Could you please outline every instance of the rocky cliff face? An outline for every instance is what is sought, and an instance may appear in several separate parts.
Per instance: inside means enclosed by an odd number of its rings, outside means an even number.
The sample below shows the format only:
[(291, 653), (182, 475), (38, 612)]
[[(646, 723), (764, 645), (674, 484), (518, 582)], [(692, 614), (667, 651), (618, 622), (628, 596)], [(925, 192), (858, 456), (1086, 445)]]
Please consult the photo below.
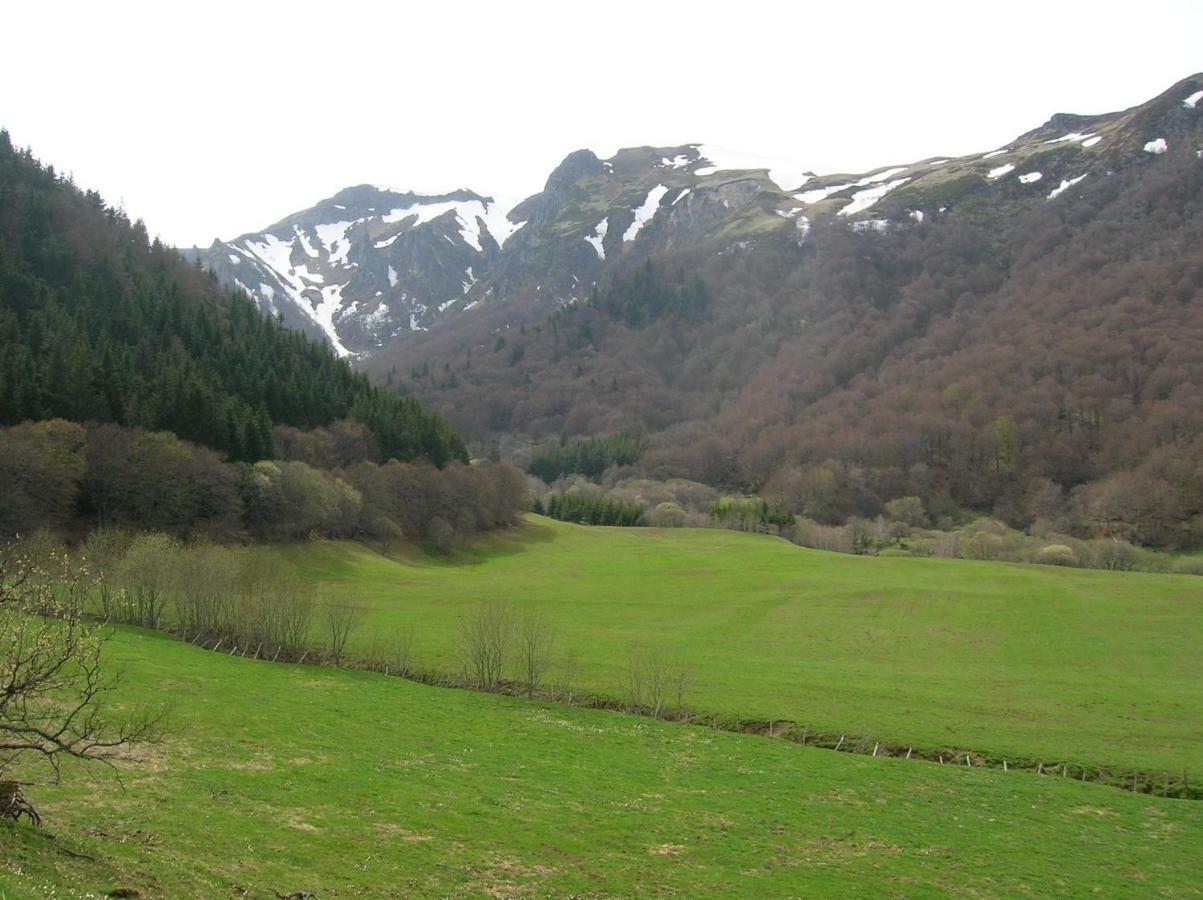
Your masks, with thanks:
[(329, 341), (340, 353), (374, 357), (443, 331), (536, 321), (554, 308), (587, 299), (596, 284), (653, 256), (706, 257), (728, 251), (805, 244), (813, 223), (822, 220), (856, 231), (898, 229), (956, 214), (957, 208), (994, 204), (1001, 213), (1072, 196), (1086, 178), (1099, 179), (1117, 168), (1147, 161), (1197, 134), (1203, 77), (1193, 76), (1151, 102), (1124, 112), (1097, 116), (1058, 115), (1004, 147), (960, 158), (934, 158), (882, 167), (867, 173), (817, 175), (782, 161), (737, 156), (705, 144), (625, 149), (604, 161), (587, 149), (571, 153), (549, 176), (543, 190), (510, 208), (466, 189), (438, 196), (398, 193), (369, 186), (354, 187), (259, 232), (191, 252), (228, 283), (250, 293), (266, 311)]

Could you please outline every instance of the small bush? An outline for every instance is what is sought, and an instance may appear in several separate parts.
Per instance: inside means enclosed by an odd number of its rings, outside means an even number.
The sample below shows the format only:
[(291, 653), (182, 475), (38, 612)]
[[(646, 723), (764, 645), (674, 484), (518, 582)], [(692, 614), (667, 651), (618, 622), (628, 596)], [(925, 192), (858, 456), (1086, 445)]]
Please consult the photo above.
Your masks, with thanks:
[(1203, 557), (1196, 557), (1194, 558), (1184, 558), (1177, 561), (1174, 567), (1175, 574), (1203, 576)]
[(1079, 562), (1078, 556), (1071, 547), (1063, 544), (1050, 544), (1041, 549), (1034, 560), (1039, 564), (1045, 565), (1078, 566)]

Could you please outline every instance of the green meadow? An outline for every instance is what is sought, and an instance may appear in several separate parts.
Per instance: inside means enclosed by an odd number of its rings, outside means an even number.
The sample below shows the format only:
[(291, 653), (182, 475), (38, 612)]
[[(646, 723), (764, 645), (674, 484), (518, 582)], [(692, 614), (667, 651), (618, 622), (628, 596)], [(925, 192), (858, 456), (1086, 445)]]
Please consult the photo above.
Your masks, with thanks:
[[(0, 821), (0, 896), (11, 898), (117, 896), (270, 898), (307, 890), (318, 897), (641, 896), (672, 894), (762, 897), (856, 895), (1196, 894), (1203, 879), (1203, 804), (1124, 792), (1068, 779), (849, 755), (774, 740), (593, 710), (428, 686), (368, 673), (269, 663), (210, 653), (153, 633), (121, 629), (109, 652), (124, 674), (122, 702), (173, 705), (166, 741), (137, 752), (119, 787), (102, 769), (70, 767), (61, 785), (28, 788), (47, 820), (43, 829)], [(779, 550), (773, 542), (718, 534), (685, 536), (699, 554), (676, 568), (678, 578), (700, 565), (704, 547), (760, 547), (767, 561)], [(388, 570), (380, 561), (328, 547), (325, 565)], [(422, 577), (471, 580), (465, 568), (431, 567)], [(479, 572), (505, 568), (501, 550), (481, 560)], [(636, 600), (622, 597), (624, 581), (616, 584), (614, 602), (629, 613)], [(801, 553), (798, 566), (826, 566), (831, 559)], [(663, 556), (669, 536), (647, 535)], [(556, 539), (573, 544), (576, 532), (553, 529)], [(598, 618), (598, 596), (582, 612)], [(670, 597), (673, 608), (702, 598)], [(722, 561), (713, 559), (715, 578), (724, 578)], [(840, 593), (834, 576), (826, 597)]]
[(905, 746), (973, 749), (1004, 756), (1101, 766), (1133, 766), (1203, 778), (1203, 578), (1129, 573), (946, 559), (860, 557), (802, 549), (772, 537), (719, 530), (589, 528), (531, 516), (525, 525), (443, 558), (405, 547), (390, 556), (354, 543), (309, 543), (271, 549), (305, 579), (365, 607), (364, 622), (353, 638), (363, 650), (379, 631), (405, 625), (414, 627), (416, 666), (432, 672), (456, 672), (458, 626), (465, 613), (484, 599), (540, 608), (559, 630), (558, 647), (579, 657), (578, 688), (621, 700), (633, 647), (664, 647), (694, 673), (685, 704), (696, 712), (729, 718), (785, 721), (827, 732), (854, 734)]

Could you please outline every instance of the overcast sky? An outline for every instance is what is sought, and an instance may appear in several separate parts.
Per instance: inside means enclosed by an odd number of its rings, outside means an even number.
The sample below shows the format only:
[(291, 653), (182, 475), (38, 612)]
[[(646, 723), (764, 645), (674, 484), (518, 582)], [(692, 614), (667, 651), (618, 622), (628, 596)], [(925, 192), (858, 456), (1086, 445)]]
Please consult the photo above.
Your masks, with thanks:
[(363, 183), (434, 192), (463, 187), (506, 197), (534, 193), (564, 155), (582, 146), (607, 156), (619, 147), (707, 142), (796, 160), (816, 172), (859, 171), (890, 163), (993, 149), (1059, 111), (1098, 113), (1142, 103), (1203, 66), (1203, 2), (840, 2), (557, 2), (325, 2), (43, 3), (8, 4), (0, 63), (0, 123), (17, 143), (147, 222), (150, 232), (181, 246), (259, 229), (348, 185)]

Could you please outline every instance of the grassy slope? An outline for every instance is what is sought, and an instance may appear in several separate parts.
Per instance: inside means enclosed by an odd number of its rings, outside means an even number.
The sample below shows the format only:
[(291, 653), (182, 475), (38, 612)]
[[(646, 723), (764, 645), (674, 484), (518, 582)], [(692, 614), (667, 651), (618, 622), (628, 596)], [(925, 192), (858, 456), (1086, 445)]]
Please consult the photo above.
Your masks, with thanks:
[[(952, 892), (1003, 895), (1026, 893), (1192, 894), (1203, 881), (1203, 804), (1142, 796), (1057, 778), (838, 754), (768, 739), (426, 686), (374, 675), (254, 662), (205, 652), (156, 635), (122, 630), (113, 650), (128, 672), (122, 696), (131, 701), (177, 700), (170, 740), (129, 773), (125, 792), (98, 774), (71, 771), (62, 787), (30, 789), (49, 822), (42, 831), (0, 822), (0, 896), (72, 896), (134, 886), (146, 896), (234, 896), (239, 885), (256, 898), (309, 889), (321, 896), (512, 896), (524, 893), (644, 896), (659, 892), (753, 896)], [(66, 856), (54, 842), (95, 857), (94, 862)]]
[(714, 530), (593, 529), (534, 518), (528, 527), (491, 540), (449, 564), (413, 554), (401, 562), (352, 544), (302, 545), (277, 550), (306, 577), (338, 586), (372, 608), (370, 623), (357, 636), (366, 645), (376, 627), (408, 623), (416, 625), (418, 664), (431, 669), (454, 670), (457, 620), (468, 605), (492, 597), (541, 606), (556, 620), (563, 645), (581, 654), (581, 686), (619, 696), (631, 646), (639, 642), (668, 644), (695, 668), (696, 681), (686, 702), (698, 709), (749, 718), (789, 720), (827, 731), (847, 731), (908, 745), (961, 747), (1050, 760), (1203, 772), (1203, 580), (1186, 576), (1161, 576), (939, 559), (867, 558), (805, 550), (768, 537)]

